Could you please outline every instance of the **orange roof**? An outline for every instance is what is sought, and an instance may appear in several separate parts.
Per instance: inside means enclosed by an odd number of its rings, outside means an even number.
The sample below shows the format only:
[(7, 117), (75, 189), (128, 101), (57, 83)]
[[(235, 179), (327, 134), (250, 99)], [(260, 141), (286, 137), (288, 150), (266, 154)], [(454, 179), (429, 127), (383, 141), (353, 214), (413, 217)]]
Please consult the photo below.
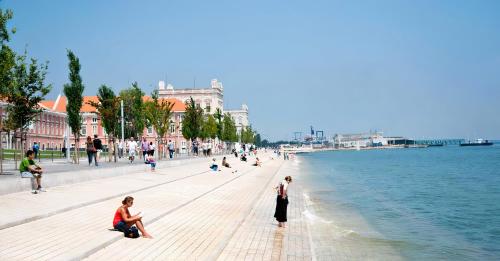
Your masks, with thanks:
[(84, 96), (83, 98), (83, 102), (82, 106), (80, 110), (80, 112), (96, 112), (96, 108), (91, 105), (87, 103), (91, 101), (98, 103), (99, 101), (97, 96)]
[(64, 96), (60, 95), (56, 101), (56, 103), (53, 110), (57, 112), (61, 112), (65, 113), (66, 111), (67, 98)]
[(42, 107), (49, 110), (52, 110), (53, 106), (55, 102), (56, 101), (44, 100), (46, 101), (42, 101), (38, 104)]
[[(65, 113), (66, 111), (67, 97), (60, 95), (55, 101), (47, 100), (38, 103), (43, 107), (49, 110)], [(86, 103), (90, 101), (98, 102), (98, 96), (83, 96), (83, 103), (81, 108), (81, 112), (85, 112), (89, 113), (96, 112), (95, 108), (89, 104)], [(160, 98), (160, 100), (166, 100), (174, 104), (171, 111), (177, 112), (181, 112), (185, 111), (186, 106), (183, 102), (177, 99), (173, 98)], [(144, 96), (142, 101), (147, 101), (152, 100), (150, 96)]]

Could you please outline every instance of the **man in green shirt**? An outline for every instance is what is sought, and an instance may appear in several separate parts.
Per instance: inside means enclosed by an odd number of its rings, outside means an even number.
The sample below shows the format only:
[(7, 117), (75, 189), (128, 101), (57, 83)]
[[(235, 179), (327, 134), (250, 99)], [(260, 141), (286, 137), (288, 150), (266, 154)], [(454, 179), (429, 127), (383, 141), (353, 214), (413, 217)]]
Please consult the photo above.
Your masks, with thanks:
[(32, 193), (35, 194), (42, 192), (45, 192), (41, 185), (41, 179), (43, 171), (41, 167), (34, 162), (34, 151), (30, 150), (29, 149), (26, 153), (26, 157), (21, 161), (19, 168), (21, 175), (21, 177), (26, 178), (34, 178), (36, 181), (36, 189), (33, 190)]

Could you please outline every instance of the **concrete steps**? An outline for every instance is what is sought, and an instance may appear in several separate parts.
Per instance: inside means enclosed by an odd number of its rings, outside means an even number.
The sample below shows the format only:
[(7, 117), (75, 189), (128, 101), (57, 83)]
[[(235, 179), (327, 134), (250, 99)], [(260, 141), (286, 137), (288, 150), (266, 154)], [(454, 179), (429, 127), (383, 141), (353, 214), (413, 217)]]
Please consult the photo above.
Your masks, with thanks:
[[(49, 192), (38, 195), (28, 195), (32, 198), (24, 198), (25, 202), (18, 200), (17, 204), (35, 205), (51, 201), (53, 205), (45, 205), (28, 215), (14, 214), (14, 219), (3, 223), (4, 228), (0, 232), (0, 260), (55, 260), (78, 259), (89, 255), (97, 250), (123, 238), (123, 234), (118, 232), (110, 232), (105, 228), (111, 228), (111, 222), (115, 210), (120, 204), (121, 198), (126, 194), (132, 191), (135, 198), (136, 208), (146, 212), (145, 225), (149, 224), (198, 201), (206, 195), (231, 184), (241, 176), (247, 175), (247, 171), (259, 170), (248, 163), (233, 164), (241, 170), (236, 174), (232, 174), (229, 169), (219, 172), (206, 172), (208, 163), (205, 157), (202, 162), (195, 166), (191, 165), (182, 166), (176, 170), (159, 168), (157, 174), (138, 174), (80, 184), (64, 186), (54, 188)], [(16, 198), (11, 198), (3, 209), (18, 209), (13, 206)], [(49, 210), (45, 209), (45, 214), (39, 214), (45, 208), (53, 208)], [(53, 201), (55, 197), (59, 198), (59, 202)], [(0, 204), (8, 201), (2, 200)], [(65, 202), (70, 202), (69, 207)]]

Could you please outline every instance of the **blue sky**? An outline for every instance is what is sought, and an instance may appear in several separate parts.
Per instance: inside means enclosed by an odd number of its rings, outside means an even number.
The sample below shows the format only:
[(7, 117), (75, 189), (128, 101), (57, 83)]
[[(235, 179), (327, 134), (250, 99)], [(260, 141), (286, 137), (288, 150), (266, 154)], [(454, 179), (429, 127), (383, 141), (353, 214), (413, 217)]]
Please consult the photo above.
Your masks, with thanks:
[(500, 1), (216, 1), (24, 1), (2, 0), (0, 7), (13, 9), (15, 17), (10, 24), (18, 29), (11, 44), (17, 51), (28, 50), (28, 54), (49, 63), (48, 82), (53, 84), (52, 99), (61, 91), (68, 75), (66, 49), (72, 49), (80, 58), (86, 95), (94, 95), (101, 84), (106, 84), (118, 91), (136, 80), (148, 94), (165, 78), (176, 87), (192, 87), (195, 78), (197, 87), (208, 86), (211, 78), (217, 78), (224, 83), (225, 108), (237, 108), (243, 103), (248, 103), (252, 125), (270, 140), (291, 138), (294, 131), (307, 132), (310, 125), (328, 134), (382, 130), (388, 135), (401, 135), (413, 138), (452, 137), (500, 139), (500, 14)]

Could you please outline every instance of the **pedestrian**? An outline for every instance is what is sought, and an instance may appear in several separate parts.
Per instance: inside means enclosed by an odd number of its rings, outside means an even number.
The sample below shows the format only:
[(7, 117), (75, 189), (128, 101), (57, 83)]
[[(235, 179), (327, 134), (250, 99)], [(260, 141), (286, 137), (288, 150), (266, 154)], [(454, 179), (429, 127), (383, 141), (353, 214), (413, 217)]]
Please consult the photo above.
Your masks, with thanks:
[(169, 154), (169, 158), (171, 159), (173, 158), (174, 150), (174, 145), (172, 141), (170, 139), (167, 145), (168, 150)]
[(91, 137), (89, 136), (87, 136), (86, 143), (86, 150), (88, 158), (89, 166), (91, 165), (92, 161), (92, 159), (95, 159), (95, 165), (98, 166), (97, 160), (96, 157), (97, 152)]
[(103, 149), (102, 142), (95, 133), (93, 142), (95, 150), (95, 157), (94, 155), (95, 162), (95, 166), (98, 166), (98, 161), (101, 153)]
[(153, 142), (150, 142), (148, 148), (148, 155), (153, 156), (154, 156), (155, 148), (155, 144), (154, 146)]
[(113, 226), (115, 229), (124, 233), (125, 237), (134, 238), (140, 237), (137, 229), (142, 233), (142, 237), (147, 238), (153, 238), (149, 233), (147, 233), (142, 222), (143, 212), (139, 212), (139, 213), (133, 216), (129, 213), (129, 208), (132, 207), (134, 198), (130, 196), (128, 196), (122, 201), (122, 205), (116, 210), (115, 215), (113, 221)]
[(292, 177), (290, 176), (286, 176), (284, 180), (280, 182), (278, 186), (274, 188), (277, 192), (277, 194), (276, 207), (274, 216), (279, 223), (278, 227), (285, 227), (285, 223), (287, 222), (287, 213), (288, 197), (287, 192), (288, 194), (288, 186), (292, 181)]
[(34, 153), (34, 158), (37, 159), (39, 152), (39, 144), (36, 142), (34, 142), (32, 149)]
[(146, 162), (146, 156), (149, 149), (149, 145), (145, 137), (143, 137), (141, 144), (141, 149), (144, 162)]
[(133, 137), (131, 137), (129, 143), (128, 141), (128, 145), (129, 157), (130, 163), (134, 163), (132, 162), (134, 161), (137, 147), (137, 141), (136, 143)]
[(212, 143), (210, 140), (206, 143), (207, 149), (207, 156), (210, 157), (212, 153)]
[(22, 160), (19, 167), (20, 173), (22, 178), (34, 178), (36, 183), (34, 188), (32, 188), (32, 192), (33, 194), (37, 194), (41, 192), (45, 192), (47, 191), (43, 189), (41, 185), (41, 180), (43, 171), (41, 167), (35, 163), (34, 158), (34, 153), (31, 149), (26, 152), (26, 157)]
[(154, 172), (155, 170), (156, 164), (153, 154), (147, 155), (148, 159), (147, 160), (151, 167), (151, 171)]
[(119, 158), (122, 158), (123, 157), (124, 149), (124, 144), (123, 140), (120, 140), (119, 144), (118, 145), (118, 154)]

